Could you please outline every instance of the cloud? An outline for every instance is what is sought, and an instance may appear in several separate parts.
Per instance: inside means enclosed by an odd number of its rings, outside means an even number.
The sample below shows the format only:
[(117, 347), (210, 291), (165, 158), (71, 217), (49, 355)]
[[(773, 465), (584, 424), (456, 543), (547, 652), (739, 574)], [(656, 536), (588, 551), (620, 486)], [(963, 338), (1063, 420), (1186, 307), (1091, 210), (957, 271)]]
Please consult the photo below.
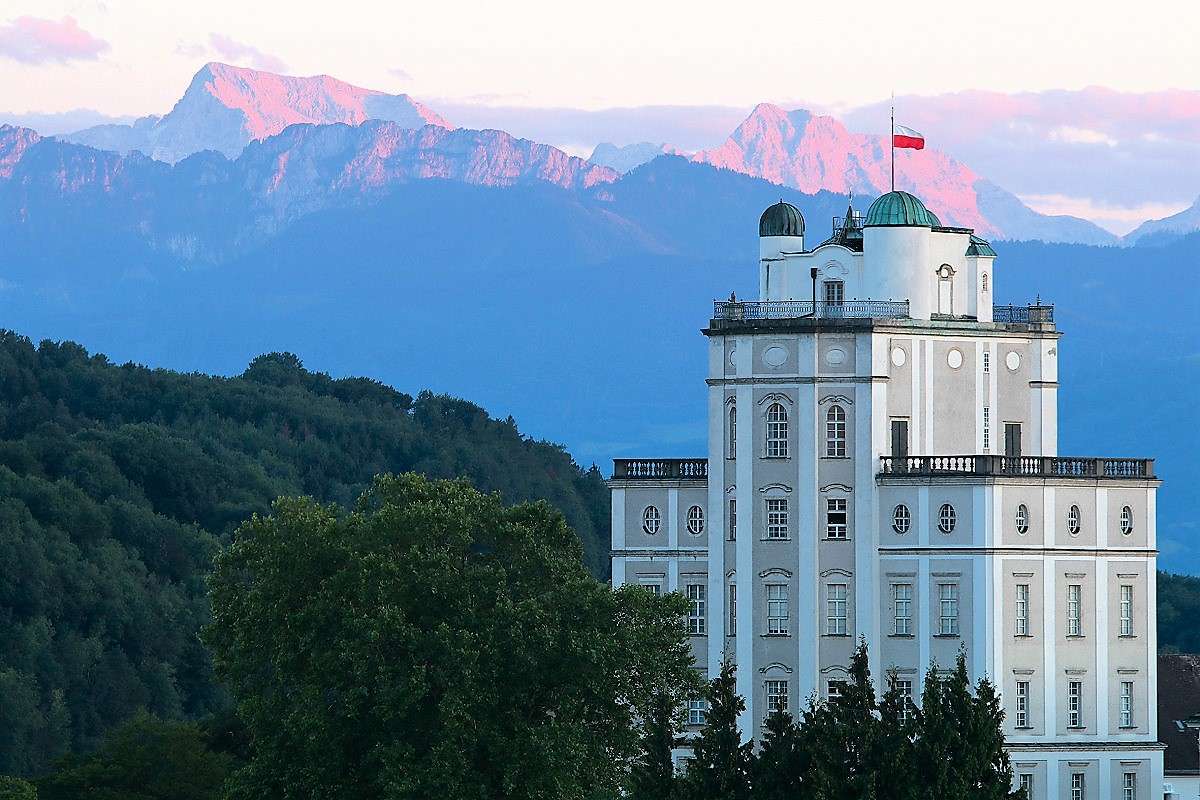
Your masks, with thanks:
[(217, 33), (211, 33), (209, 37), (209, 43), (213, 51), (223, 58), (236, 62), (241, 62), (255, 68), (273, 72), (287, 72), (287, 66), (282, 60), (275, 56), (264, 52), (253, 46), (235, 40), (230, 37)]
[(59, 21), (29, 16), (22, 16), (0, 27), (0, 55), (24, 64), (66, 63), (73, 60), (94, 60), (111, 46), (80, 27), (74, 17), (65, 16)]
[(1091, 197), (1082, 197), (1059, 194), (1020, 194), (1020, 199), (1033, 210), (1046, 214), (1066, 214), (1088, 219), (1118, 235), (1126, 234), (1147, 220), (1165, 218), (1188, 208), (1189, 203), (1145, 202), (1132, 205), (1121, 205), (1106, 203)]
[(413, 76), (407, 71), (398, 67), (394, 67), (388, 70), (389, 74), (405, 82), (410, 82), (413, 80)]
[(1100, 131), (1066, 125), (1061, 125), (1049, 131), (1049, 138), (1054, 141), (1058, 141), (1073, 144), (1103, 144), (1114, 148), (1120, 143), (1115, 139)]

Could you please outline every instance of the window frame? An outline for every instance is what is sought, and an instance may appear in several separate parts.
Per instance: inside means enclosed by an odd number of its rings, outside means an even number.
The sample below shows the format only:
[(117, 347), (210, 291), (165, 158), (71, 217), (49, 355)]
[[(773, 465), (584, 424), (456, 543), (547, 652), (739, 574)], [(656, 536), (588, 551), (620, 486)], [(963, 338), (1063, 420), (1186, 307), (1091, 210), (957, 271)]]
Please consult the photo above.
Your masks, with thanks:
[(1086, 800), (1085, 789), (1086, 791), (1085, 777), (1085, 773), (1077, 772), (1071, 773), (1071, 800)]
[(708, 702), (702, 697), (689, 699), (688, 704), (688, 715), (687, 724), (691, 727), (700, 727), (706, 724), (706, 720), (708, 709)]
[(737, 408), (735, 404), (729, 405), (728, 420), (728, 449), (727, 458), (732, 460), (736, 459), (737, 429)]
[(784, 541), (790, 539), (790, 517), (788, 499), (784, 497), (770, 497), (765, 499), (766, 526), (765, 539), (773, 541)]
[(657, 535), (661, 530), (661, 513), (657, 507), (651, 504), (646, 506), (643, 511), (642, 518), (642, 527), (644, 534), (652, 536)]
[(1026, 583), (1016, 584), (1015, 593), (1015, 636), (1022, 637), (1030, 636), (1029, 627), (1030, 584)]
[(848, 584), (842, 583), (828, 583), (826, 587), (826, 636), (848, 636)]
[(1134, 586), (1130, 584), (1120, 584), (1119, 589), (1119, 637), (1134, 637)]
[(903, 503), (898, 503), (893, 510), (892, 525), (894, 532), (900, 535), (906, 535), (911, 529), (912, 514), (907, 505)]
[[(832, 540), (848, 540), (849, 505), (847, 497), (828, 497), (826, 505), (826, 538)], [(834, 522), (835, 515), (840, 515), (842, 522)]]
[[(705, 519), (704, 510), (699, 504), (693, 504), (688, 510), (686, 520), (686, 529), (688, 533), (694, 536), (699, 536), (704, 533), (705, 525)], [(693, 512), (699, 512), (694, 515)]]
[(835, 403), (828, 408), (825, 417), (825, 458), (847, 458), (847, 415), (845, 409), (839, 404)]
[(1124, 505), (1120, 513), (1119, 521), (1120, 531), (1122, 535), (1128, 536), (1132, 534), (1134, 530), (1134, 520), (1132, 507), (1128, 505)]
[(1119, 708), (1119, 728), (1134, 728), (1133, 715), (1133, 697), (1134, 685), (1132, 680), (1124, 680), (1120, 682)]
[(845, 304), (845, 283), (842, 279), (829, 278), (822, 281), (822, 297), (826, 308), (837, 306), (841, 306)]
[(787, 679), (766, 679), (764, 683), (766, 701), (765, 705), (766, 711), (765, 717), (769, 717), (775, 711), (787, 713), (789, 709), (789, 688)]
[(1079, 638), (1083, 637), (1082, 618), (1082, 584), (1067, 584), (1067, 626), (1066, 637), (1071, 638)]
[(736, 541), (737, 525), (737, 502), (736, 498), (729, 498), (728, 502), (729, 506), (729, 514), (728, 541)]
[(913, 636), (912, 614), (913, 583), (892, 583), (893, 607), (893, 636)]
[(1079, 680), (1069, 680), (1067, 690), (1067, 729), (1078, 729), (1083, 728), (1083, 682)]
[(1015, 514), (1015, 522), (1017, 533), (1021, 535), (1027, 534), (1029, 530), (1029, 510), (1026, 504), (1022, 503), (1018, 505)]
[(948, 503), (943, 503), (939, 509), (939, 513), (938, 530), (945, 535), (950, 535), (955, 530), (957, 519), (957, 514), (952, 504)]
[(1082, 516), (1080, 507), (1073, 503), (1068, 509), (1066, 521), (1068, 534), (1072, 536), (1078, 536), (1081, 531)]
[(1124, 771), (1122, 779), (1122, 800), (1136, 800), (1137, 794), (1137, 772)]
[(727, 596), (728, 600), (727, 636), (736, 636), (737, 630), (737, 583), (731, 580), (728, 584)]
[(956, 637), (960, 635), (959, 620), (959, 584), (955, 582), (938, 583), (939, 620), (938, 635), (945, 637)]
[(1014, 727), (1021, 730), (1032, 728), (1029, 724), (1029, 712), (1030, 682), (1026, 680), (1016, 680), (1014, 695)]
[(787, 410), (780, 401), (775, 401), (768, 407), (765, 417), (765, 458), (789, 459), (789, 449), (790, 426)]
[[(982, 431), (982, 448), (984, 453), (990, 453), (991, 428), (990, 411), (990, 406), (982, 406), (982, 421), (981, 425)], [(985, 352), (985, 359), (988, 354)], [(985, 373), (987, 369), (985, 365)]]
[(707, 635), (706, 615), (707, 608), (706, 585), (702, 583), (687, 583), (685, 587), (685, 596), (689, 603), (687, 622), (687, 631), (689, 636), (702, 636)]
[(765, 596), (767, 607), (767, 636), (785, 636), (790, 635), (790, 593), (788, 583), (768, 583), (765, 587)]

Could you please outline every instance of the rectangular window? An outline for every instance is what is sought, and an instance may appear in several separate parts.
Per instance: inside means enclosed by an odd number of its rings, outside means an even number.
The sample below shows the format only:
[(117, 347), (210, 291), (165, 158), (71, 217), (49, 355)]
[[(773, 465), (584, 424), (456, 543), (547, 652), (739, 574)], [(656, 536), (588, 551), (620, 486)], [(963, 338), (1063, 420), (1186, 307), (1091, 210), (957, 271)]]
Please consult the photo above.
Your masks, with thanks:
[(788, 538), (788, 502), (786, 498), (766, 499), (767, 523), (767, 539), (774, 539), (779, 540)]
[(728, 618), (727, 635), (732, 636), (736, 636), (737, 620), (737, 603), (736, 584), (730, 584), (728, 588), (728, 595), (729, 599), (728, 608)]
[(1133, 727), (1133, 681), (1121, 681), (1120, 704), (1120, 727), (1125, 728)]
[(1086, 800), (1085, 795), (1085, 777), (1084, 773), (1073, 773), (1071, 779), (1071, 800)]
[(729, 541), (736, 541), (737, 513), (736, 499), (729, 499)]
[(765, 683), (768, 715), (776, 711), (784, 712), (788, 711), (788, 682), (785, 680), (767, 680)]
[(982, 447), (985, 454), (990, 451), (990, 408), (985, 405), (982, 409)]
[(1018, 584), (1016, 587), (1016, 603), (1015, 616), (1016, 628), (1015, 632), (1017, 636), (1029, 636), (1029, 584)]
[(831, 635), (847, 635), (847, 584), (829, 584), (827, 588), (827, 633)]
[(893, 584), (894, 617), (894, 635), (912, 635), (912, 584)]
[(1126, 771), (1123, 775), (1122, 791), (1123, 790), (1122, 800), (1136, 800), (1136, 791), (1137, 777), (1136, 773)]
[(640, 585), (651, 593), (656, 596), (661, 596), (662, 592), (662, 587), (660, 582), (656, 579), (642, 579)]
[(707, 711), (707, 701), (702, 698), (690, 700), (688, 706), (688, 725), (693, 726), (701, 726), (705, 724)]
[(787, 634), (789, 629), (789, 595), (788, 586), (784, 584), (768, 584), (766, 588), (767, 604), (767, 633), (775, 635)]
[(1033, 779), (1034, 777), (1032, 773), (1021, 773), (1019, 777), (1019, 787), (1025, 794), (1026, 800), (1033, 800)]
[(908, 721), (911, 717), (911, 713), (913, 708), (912, 697), (912, 681), (904, 679), (896, 682), (899, 695), (902, 706), (899, 718), (903, 721)]
[(986, 374), (990, 372), (990, 351), (984, 349), (982, 356), (982, 371)]
[(827, 537), (831, 539), (847, 539), (848, 517), (847, 498), (828, 498), (827, 503)]
[(827, 698), (832, 701), (840, 699), (843, 696), (846, 685), (845, 680), (829, 680), (827, 683)]
[(955, 636), (959, 634), (958, 603), (958, 585), (953, 583), (938, 584), (940, 620), (939, 634), (946, 636)]
[(1081, 593), (1081, 584), (1072, 584), (1067, 586), (1067, 636), (1077, 637), (1082, 635), (1082, 627), (1081, 616), (1082, 612)]
[(1120, 636), (1132, 636), (1134, 632), (1133, 623), (1133, 585), (1120, 585)]
[(688, 584), (685, 588), (685, 596), (690, 601), (688, 619), (688, 633), (692, 635), (704, 635), (706, 631), (706, 588), (704, 584)]
[(1068, 681), (1068, 687), (1067, 710), (1068, 711), (1067, 726), (1070, 728), (1079, 728), (1083, 727), (1082, 709), (1082, 681)]
[(844, 303), (844, 282), (836, 280), (828, 280), (823, 283), (825, 303), (831, 305), (840, 305)]
[(1015, 695), (1015, 712), (1014, 717), (1015, 727), (1019, 729), (1029, 728), (1029, 681), (1017, 681)]

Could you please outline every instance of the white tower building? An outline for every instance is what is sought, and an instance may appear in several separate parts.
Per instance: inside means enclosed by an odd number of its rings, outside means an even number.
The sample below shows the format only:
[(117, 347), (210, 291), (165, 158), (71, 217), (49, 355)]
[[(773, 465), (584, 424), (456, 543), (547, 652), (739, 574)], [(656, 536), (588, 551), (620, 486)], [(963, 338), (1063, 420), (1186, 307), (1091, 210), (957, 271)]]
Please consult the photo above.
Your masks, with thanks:
[(786, 202), (770, 206), (760, 220), (760, 301), (718, 302), (707, 330), (709, 451), (705, 459), (617, 459), (612, 487), (613, 581), (682, 592), (694, 602), (689, 624), (698, 664), (713, 676), (726, 654), (736, 662), (738, 691), (746, 700), (743, 737), (755, 739), (770, 708), (798, 709), (810, 696), (836, 697), (858, 636), (867, 638), (875, 681), (893, 669), (918, 700), (930, 661), (949, 668), (963, 646), (973, 678), (988, 675), (1002, 693), (1014, 772), (1035, 799), (1162, 797), (1162, 749), (1156, 738), (1155, 491), (1153, 460), (1057, 456), (1058, 333), (1051, 306), (994, 306), (994, 249), (967, 229), (946, 227), (913, 195), (894, 191), (875, 200), (864, 219), (849, 209), (826, 241), (805, 251), (803, 217)]

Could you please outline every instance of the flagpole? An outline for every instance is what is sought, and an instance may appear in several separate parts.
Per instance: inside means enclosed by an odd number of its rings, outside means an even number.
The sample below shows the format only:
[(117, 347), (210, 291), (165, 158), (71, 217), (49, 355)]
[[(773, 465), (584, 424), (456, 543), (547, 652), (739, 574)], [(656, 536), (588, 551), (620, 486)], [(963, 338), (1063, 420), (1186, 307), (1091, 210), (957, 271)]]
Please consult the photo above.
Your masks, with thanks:
[(895, 148), (894, 143), (895, 139), (894, 128), (894, 90), (892, 94), (890, 125), (890, 132), (889, 141), (891, 157), (891, 191), (895, 192)]

